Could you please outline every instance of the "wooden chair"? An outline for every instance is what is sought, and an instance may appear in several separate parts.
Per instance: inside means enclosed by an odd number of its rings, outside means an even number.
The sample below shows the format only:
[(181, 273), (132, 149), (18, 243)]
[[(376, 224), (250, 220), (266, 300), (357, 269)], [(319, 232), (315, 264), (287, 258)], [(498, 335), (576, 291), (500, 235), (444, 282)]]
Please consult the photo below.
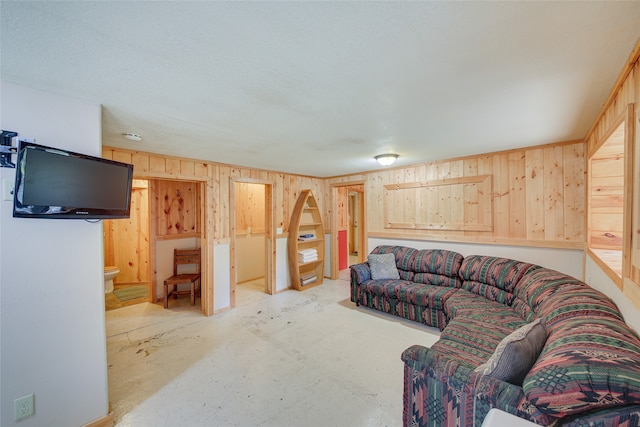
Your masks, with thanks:
[[(164, 307), (168, 309), (168, 301), (171, 294), (176, 300), (178, 295), (182, 295), (191, 294), (191, 306), (195, 305), (196, 290), (200, 293), (201, 253), (201, 249), (187, 249), (189, 250), (174, 249), (174, 266), (173, 275), (164, 281)], [(196, 273), (178, 274), (178, 266), (192, 264), (196, 266)], [(190, 291), (185, 290), (179, 291), (177, 286), (181, 284), (190, 284)], [(174, 286), (172, 290), (168, 290), (170, 285)], [(198, 282), (198, 288), (196, 289), (196, 282)]]

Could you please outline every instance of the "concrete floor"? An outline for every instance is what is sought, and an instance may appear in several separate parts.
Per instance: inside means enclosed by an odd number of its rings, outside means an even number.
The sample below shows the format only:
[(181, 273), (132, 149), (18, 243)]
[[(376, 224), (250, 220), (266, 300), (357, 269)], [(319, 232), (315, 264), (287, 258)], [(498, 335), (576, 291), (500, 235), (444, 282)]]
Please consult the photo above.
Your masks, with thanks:
[(431, 346), (440, 335), (436, 329), (356, 306), (349, 301), (349, 284), (345, 280), (325, 280), (324, 284), (302, 292), (286, 291), (273, 296), (259, 292), (259, 286), (249, 284), (237, 286), (237, 308), (207, 318), (191, 308), (187, 297), (170, 302), (171, 308), (165, 311), (160, 305), (144, 303), (107, 312), (107, 333), (109, 396), (118, 427), (177, 426), (400, 426), (402, 413), (403, 367), (400, 357), (403, 350), (416, 343)]

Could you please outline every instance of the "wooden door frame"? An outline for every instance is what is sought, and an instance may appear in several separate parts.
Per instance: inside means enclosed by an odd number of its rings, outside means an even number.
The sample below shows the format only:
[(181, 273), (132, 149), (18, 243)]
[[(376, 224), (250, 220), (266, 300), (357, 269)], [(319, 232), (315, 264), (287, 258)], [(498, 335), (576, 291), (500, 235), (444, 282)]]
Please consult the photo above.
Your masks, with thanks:
[(265, 277), (265, 293), (272, 295), (275, 293), (275, 270), (276, 246), (274, 216), (275, 206), (274, 204), (273, 189), (275, 182), (267, 180), (237, 177), (238, 178), (230, 177), (230, 185), (229, 189), (230, 195), (229, 209), (230, 213), (229, 217), (230, 223), (230, 308), (236, 307), (236, 288), (237, 284), (236, 273), (236, 262), (235, 258), (236, 242), (236, 183), (247, 183), (265, 185), (265, 197), (264, 201), (265, 211), (265, 262), (266, 266)]
[(339, 277), (338, 259), (338, 188), (356, 186), (362, 186), (362, 196), (359, 202), (359, 218), (360, 222), (358, 228), (358, 243), (359, 248), (358, 255), (358, 260), (363, 261), (364, 254), (368, 252), (366, 242), (366, 216), (365, 212), (366, 180), (358, 180), (349, 182), (331, 183), (331, 235), (330, 278), (334, 280)]
[[(134, 179), (144, 179), (149, 180), (149, 209), (150, 213), (156, 212), (157, 204), (153, 189), (153, 180), (188, 182), (197, 183), (199, 192), (200, 228), (201, 257), (202, 255), (200, 284), (201, 292), (201, 311), (206, 317), (214, 314), (213, 272), (214, 268), (213, 249), (208, 243), (213, 241), (213, 232), (212, 219), (207, 208), (209, 199), (213, 197), (212, 187), (210, 183), (211, 178), (198, 176), (178, 177), (165, 174), (157, 174), (144, 172), (134, 173)], [(156, 253), (157, 233), (156, 222), (149, 219), (149, 277), (152, 284), (152, 298), (158, 298), (155, 291), (157, 278), (156, 269)]]

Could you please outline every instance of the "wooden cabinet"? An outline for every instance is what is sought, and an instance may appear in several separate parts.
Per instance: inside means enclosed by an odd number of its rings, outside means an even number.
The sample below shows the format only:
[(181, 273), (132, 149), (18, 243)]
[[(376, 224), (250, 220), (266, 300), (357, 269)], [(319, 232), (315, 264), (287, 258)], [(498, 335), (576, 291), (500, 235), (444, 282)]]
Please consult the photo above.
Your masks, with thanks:
[(297, 290), (304, 290), (322, 284), (324, 271), (324, 229), (322, 223), (322, 216), (315, 198), (310, 190), (302, 190), (293, 209), (289, 228), (288, 247), (289, 267), (293, 287)]

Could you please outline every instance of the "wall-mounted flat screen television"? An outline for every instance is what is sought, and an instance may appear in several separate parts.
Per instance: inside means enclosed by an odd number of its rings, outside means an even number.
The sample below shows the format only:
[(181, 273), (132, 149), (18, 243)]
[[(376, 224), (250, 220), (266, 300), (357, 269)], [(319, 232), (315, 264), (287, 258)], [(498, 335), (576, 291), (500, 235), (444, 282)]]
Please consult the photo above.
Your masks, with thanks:
[(94, 219), (105, 219), (128, 218), (130, 214), (130, 208), (133, 172), (133, 165), (28, 142), (20, 142), (18, 149), (14, 193), (13, 216), (23, 218)]

